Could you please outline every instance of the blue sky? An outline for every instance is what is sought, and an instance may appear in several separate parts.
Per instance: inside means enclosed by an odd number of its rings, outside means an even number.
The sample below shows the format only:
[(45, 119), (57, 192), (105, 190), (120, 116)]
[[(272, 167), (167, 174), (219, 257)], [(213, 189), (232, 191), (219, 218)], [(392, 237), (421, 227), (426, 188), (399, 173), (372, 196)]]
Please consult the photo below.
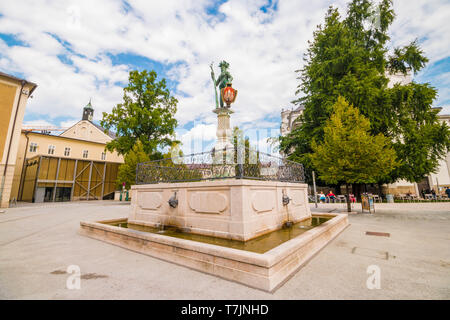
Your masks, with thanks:
[[(322, 22), (328, 6), (332, 4), (344, 12), (347, 1), (295, 1), (235, 0), (223, 1), (201, 0), (177, 0), (155, 1), (133, 0), (63, 1), (49, 0), (44, 6), (37, 1), (25, 0), (20, 2), (0, 2), (0, 71), (33, 81), (39, 86), (27, 106), (24, 124), (69, 126), (80, 119), (83, 106), (92, 98), (96, 122), (101, 118), (101, 113), (110, 111), (122, 98), (122, 88), (126, 85), (129, 69), (152, 69), (168, 80), (168, 87), (179, 100), (177, 116), (179, 124), (177, 131), (180, 139), (187, 142), (202, 136), (205, 141), (203, 148), (213, 141), (215, 136), (214, 95), (208, 66), (213, 60), (215, 67), (223, 58), (230, 63), (230, 70), (234, 78), (233, 85), (239, 92), (231, 122), (251, 132), (260, 129), (263, 133), (254, 137), (255, 142), (261, 140), (260, 136), (278, 134), (281, 108), (290, 108), (298, 82), (294, 70), (301, 68), (303, 54), (316, 26)], [(450, 72), (449, 39), (450, 28), (447, 22), (450, 5), (447, 1), (396, 0), (393, 5), (397, 16), (391, 30), (392, 46), (404, 45), (417, 38), (430, 61), (427, 67), (414, 77), (415, 81), (428, 82), (439, 90), (439, 95), (434, 105), (443, 107), (442, 113), (450, 113)], [(34, 14), (23, 14), (23, 7)]]

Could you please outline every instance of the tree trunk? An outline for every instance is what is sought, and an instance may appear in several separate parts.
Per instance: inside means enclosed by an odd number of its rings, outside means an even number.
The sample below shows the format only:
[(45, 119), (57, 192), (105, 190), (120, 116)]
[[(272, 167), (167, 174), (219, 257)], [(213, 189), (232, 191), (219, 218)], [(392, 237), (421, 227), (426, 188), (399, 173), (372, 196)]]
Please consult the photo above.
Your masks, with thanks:
[(381, 197), (385, 196), (382, 194), (382, 183), (378, 183), (379, 195)]
[(342, 183), (340, 182), (337, 183), (335, 189), (336, 187), (336, 194), (341, 194), (341, 187)]
[(352, 184), (352, 187), (354, 195), (359, 203), (361, 200), (361, 184), (359, 183), (356, 183)]

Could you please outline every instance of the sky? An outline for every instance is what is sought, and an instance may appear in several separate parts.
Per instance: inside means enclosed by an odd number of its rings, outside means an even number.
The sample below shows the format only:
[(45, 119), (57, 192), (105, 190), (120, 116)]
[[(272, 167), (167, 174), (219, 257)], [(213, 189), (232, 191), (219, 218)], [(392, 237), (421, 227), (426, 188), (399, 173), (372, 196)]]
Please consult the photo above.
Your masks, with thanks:
[[(291, 101), (296, 98), (295, 92), (299, 81), (294, 71), (302, 67), (304, 54), (318, 24), (323, 23), (328, 6), (333, 5), (344, 15), (347, 1), (297, 0), (276, 1), (252, 0), (245, 1), (179, 0), (150, 1), (146, 0), (102, 0), (90, 1), (32, 0), (12, 1), (0, 0), (0, 71), (34, 82), (39, 85), (28, 103), (24, 120), (24, 125), (51, 125), (67, 127), (81, 119), (82, 109), (91, 98), (95, 110), (94, 121), (98, 123), (104, 112), (110, 112), (113, 107), (122, 101), (123, 87), (127, 85), (129, 70), (155, 70), (160, 78), (166, 78), (171, 92), (179, 101), (176, 116), (178, 121), (177, 136), (184, 144), (184, 152), (203, 151), (214, 144), (217, 119), (214, 113), (214, 92), (209, 66), (214, 62), (216, 77), (220, 72), (217, 64), (222, 60), (229, 62), (234, 87), (238, 92), (231, 121), (232, 126), (237, 125), (246, 132), (253, 144), (266, 146), (267, 137), (279, 135), (281, 109), (293, 108)], [(433, 106), (443, 108), (441, 113), (450, 114), (450, 26), (448, 22), (450, 7), (449, 0), (395, 0), (394, 5), (396, 19), (390, 29), (392, 47), (405, 45), (417, 38), (429, 61), (427, 67), (413, 77), (415, 81), (429, 83), (437, 89), (439, 96)]]

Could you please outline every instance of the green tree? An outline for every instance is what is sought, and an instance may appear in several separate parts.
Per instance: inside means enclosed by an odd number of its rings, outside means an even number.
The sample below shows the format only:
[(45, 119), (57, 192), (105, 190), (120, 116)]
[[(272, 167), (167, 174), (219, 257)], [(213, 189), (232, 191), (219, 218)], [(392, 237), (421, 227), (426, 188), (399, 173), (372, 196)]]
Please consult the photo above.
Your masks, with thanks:
[(202, 179), (203, 175), (202, 171), (195, 167), (195, 164), (185, 163), (185, 158), (179, 144), (175, 143), (169, 148), (168, 152), (163, 155), (162, 158), (147, 164), (144, 167), (141, 178), (148, 183), (167, 182), (194, 181), (198, 181)]
[[(247, 136), (244, 136), (244, 132), (236, 125), (233, 129), (231, 140), (234, 147), (234, 163), (236, 164), (235, 169), (235, 173), (238, 177), (242, 175), (249, 177), (260, 177), (261, 164), (259, 157), (259, 152), (255, 148), (251, 147), (249, 139)], [(243, 152), (242, 154), (243, 158), (239, 160), (239, 151)]]
[(309, 170), (314, 169), (309, 156), (312, 151), (312, 141), (321, 141), (324, 137), (324, 128), (333, 110), (333, 106), (340, 95), (370, 120), (370, 130), (373, 135), (382, 134), (390, 140), (397, 155), (399, 165), (379, 182), (391, 182), (401, 178), (417, 182), (437, 168), (439, 159), (445, 155), (450, 146), (450, 132), (447, 126), (439, 123), (436, 112), (431, 106), (438, 92), (427, 83), (421, 84), (415, 82), (405, 85), (388, 86), (388, 74), (400, 72), (405, 74), (410, 71), (419, 72), (428, 61), (416, 41), (400, 48), (396, 48), (391, 55), (388, 50), (389, 39), (388, 30), (395, 17), (391, 0), (383, 0), (376, 6), (370, 0), (354, 0), (349, 3), (346, 17), (342, 18), (336, 8), (330, 7), (326, 15), (324, 26), (320, 25), (314, 34), (304, 59), (305, 63), (303, 68), (297, 71), (300, 82), (296, 94), (302, 93), (302, 97), (294, 101), (295, 104), (303, 104), (305, 108), (303, 115), (296, 120), (302, 124), (285, 137), (280, 137), (280, 148), (292, 160), (303, 162)]
[(117, 184), (121, 187), (123, 182), (125, 182), (126, 188), (129, 189), (131, 185), (134, 185), (136, 180), (136, 172), (137, 164), (143, 162), (149, 161), (151, 159), (145, 151), (142, 143), (138, 140), (130, 151), (128, 151), (124, 158), (124, 163), (119, 166), (118, 173)]
[(155, 71), (151, 71), (143, 70), (142, 72), (136, 71), (130, 71), (129, 76), (129, 82), (128, 86), (124, 88), (123, 102), (114, 107), (110, 114), (103, 112), (103, 118), (100, 123), (107, 130), (114, 128), (118, 137), (106, 145), (107, 150), (111, 151), (115, 150), (120, 154), (126, 155), (133, 147), (137, 141), (141, 142), (144, 151), (153, 159), (161, 158), (162, 154), (158, 151), (158, 147), (161, 148), (172, 145), (175, 141), (173, 140), (174, 130), (177, 125), (177, 120), (173, 117), (177, 109), (177, 99), (170, 95), (170, 91), (166, 87), (166, 80), (157, 81), (157, 75)]
[(237, 163), (237, 153), (238, 147), (242, 147), (248, 150), (250, 150), (250, 142), (248, 137), (244, 136), (244, 132), (237, 126), (236, 125), (233, 129), (231, 139), (234, 149), (235, 162)]
[(370, 123), (368, 119), (361, 114), (357, 108), (350, 106), (344, 98), (339, 97), (336, 103), (333, 107), (333, 113), (324, 128), (324, 138), (321, 142), (313, 141), (311, 145), (313, 152), (310, 156), (312, 163), (317, 170), (320, 179), (329, 184), (345, 183), (346, 185), (350, 183), (373, 183), (382, 179), (392, 171), (396, 166), (396, 155), (388, 138), (381, 134), (375, 136), (370, 133)]

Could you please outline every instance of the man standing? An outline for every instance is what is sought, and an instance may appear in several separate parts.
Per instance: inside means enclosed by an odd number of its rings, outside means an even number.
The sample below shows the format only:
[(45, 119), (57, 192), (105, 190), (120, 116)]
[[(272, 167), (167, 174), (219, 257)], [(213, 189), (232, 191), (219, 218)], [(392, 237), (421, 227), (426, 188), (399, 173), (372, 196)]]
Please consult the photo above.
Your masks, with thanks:
[[(216, 80), (215, 78), (214, 71), (213, 72), (212, 64), (210, 65), (211, 71), (211, 75), (214, 85), (216, 101), (216, 108), (219, 108), (219, 103), (217, 100), (217, 93), (216, 88), (218, 85), (220, 93), (223, 88), (225, 88), (227, 84), (232, 83), (233, 78), (229, 72), (228, 69), (229, 65), (230, 64), (225, 61), (221, 61), (219, 65), (221, 72), (221, 73)], [(224, 108), (222, 97), (220, 100), (220, 108)]]

